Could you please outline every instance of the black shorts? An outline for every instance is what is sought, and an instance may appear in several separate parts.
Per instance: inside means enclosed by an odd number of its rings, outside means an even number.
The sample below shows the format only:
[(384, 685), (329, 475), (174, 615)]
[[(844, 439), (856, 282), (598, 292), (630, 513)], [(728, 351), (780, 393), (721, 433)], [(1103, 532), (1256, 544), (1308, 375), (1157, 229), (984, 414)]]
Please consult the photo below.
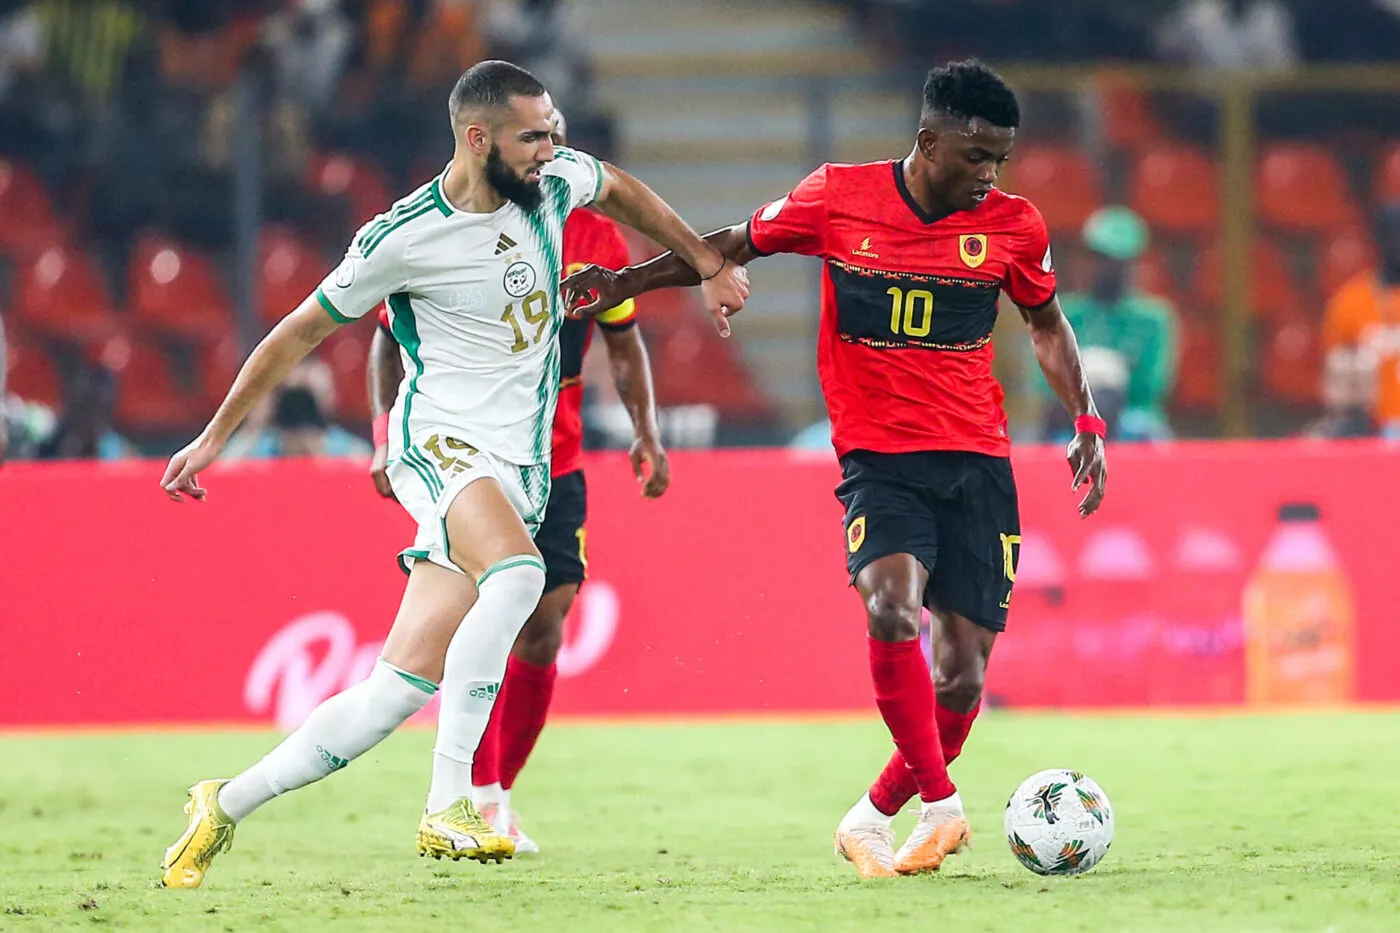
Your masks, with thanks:
[(545, 593), (565, 584), (580, 584), (585, 580), (587, 568), (585, 523), (587, 516), (587, 497), (584, 473), (581, 469), (552, 479), (551, 492), (547, 502), (545, 517), (533, 539), (544, 560), (546, 569)]
[(955, 613), (997, 633), (1004, 630), (1019, 555), (1020, 529), (1016, 490), (1010, 460), (971, 452), (937, 451), (894, 454), (854, 451), (841, 458), (843, 478), (835, 493), (846, 509), (844, 522), (848, 569), (852, 580), (870, 562), (893, 554), (910, 553), (924, 565), (930, 576), (924, 596), (925, 606)]

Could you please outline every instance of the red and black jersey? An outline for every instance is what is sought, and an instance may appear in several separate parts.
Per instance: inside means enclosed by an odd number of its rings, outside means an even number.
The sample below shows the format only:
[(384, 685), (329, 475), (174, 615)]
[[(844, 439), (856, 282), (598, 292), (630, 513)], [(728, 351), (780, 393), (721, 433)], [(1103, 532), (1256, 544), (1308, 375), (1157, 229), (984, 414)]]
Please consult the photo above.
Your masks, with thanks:
[[(594, 320), (601, 328), (622, 332), (635, 326), (635, 302), (629, 299), (621, 304), (590, 319), (565, 318), (560, 331), (560, 389), (553, 427), (551, 471), (553, 476), (562, 476), (582, 468), (582, 394), (581, 373), (584, 356), (591, 342)], [(630, 260), (625, 239), (614, 221), (592, 210), (580, 209), (569, 214), (563, 233), (564, 275), (568, 275), (590, 264), (616, 269), (626, 266)], [(381, 306), (378, 313), (379, 325), (392, 338), (386, 307)]]
[[(620, 305), (589, 319), (565, 319), (560, 332), (561, 380), (558, 404), (553, 429), (552, 475), (560, 476), (582, 468), (582, 364), (593, 334), (592, 322), (607, 330), (622, 331), (635, 326), (635, 302), (629, 298)], [(563, 233), (563, 260), (565, 277), (589, 264), (620, 270), (630, 262), (626, 242), (616, 223), (606, 216), (589, 209), (579, 209), (569, 215)]]
[(900, 160), (858, 165), (825, 164), (804, 179), (790, 194), (757, 210), (747, 227), (751, 247), (760, 254), (788, 252), (823, 258), (818, 372), (832, 424), (833, 443), (839, 456), (858, 449), (887, 453), (956, 449), (1004, 457), (1010, 452), (1002, 389), (993, 375), (991, 336), (1002, 291), (1022, 308), (1041, 308), (1054, 297), (1056, 286), (1046, 226), (1038, 210), (1026, 199), (994, 189), (978, 208), (932, 219), (908, 192)]

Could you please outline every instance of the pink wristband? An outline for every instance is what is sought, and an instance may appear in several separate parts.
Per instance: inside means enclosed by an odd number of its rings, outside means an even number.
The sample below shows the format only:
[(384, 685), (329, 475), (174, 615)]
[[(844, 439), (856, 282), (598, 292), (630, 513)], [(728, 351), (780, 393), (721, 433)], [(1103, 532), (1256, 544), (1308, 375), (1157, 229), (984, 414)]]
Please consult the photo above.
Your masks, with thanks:
[(1094, 434), (1102, 438), (1106, 438), (1106, 422), (1100, 417), (1088, 414), (1077, 416), (1074, 420), (1074, 426), (1076, 433), (1087, 433)]
[(372, 430), (373, 443), (376, 448), (387, 445), (388, 441), (389, 423), (389, 414), (385, 413), (373, 419)]

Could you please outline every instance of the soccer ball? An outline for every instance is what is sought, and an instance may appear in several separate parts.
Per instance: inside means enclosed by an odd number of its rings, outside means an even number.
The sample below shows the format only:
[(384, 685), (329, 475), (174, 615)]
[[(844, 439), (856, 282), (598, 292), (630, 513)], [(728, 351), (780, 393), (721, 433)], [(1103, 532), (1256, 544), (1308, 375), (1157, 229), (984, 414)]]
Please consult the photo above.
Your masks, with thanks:
[(1010, 797), (1005, 811), (1004, 826), (1006, 838), (1011, 851), (1024, 867), (1040, 875), (1071, 875), (1086, 872), (1095, 866), (1107, 853), (1114, 835), (1113, 811), (1107, 796), (1095, 782), (1078, 771), (1054, 769), (1039, 772), (1026, 779)]

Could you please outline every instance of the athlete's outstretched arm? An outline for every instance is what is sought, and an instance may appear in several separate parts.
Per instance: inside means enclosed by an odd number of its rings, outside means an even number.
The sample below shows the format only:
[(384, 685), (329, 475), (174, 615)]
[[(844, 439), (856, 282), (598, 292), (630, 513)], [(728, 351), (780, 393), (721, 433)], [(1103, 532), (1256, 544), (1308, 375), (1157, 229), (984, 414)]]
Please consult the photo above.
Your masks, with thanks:
[[(562, 285), (565, 303), (574, 316), (589, 316), (613, 307), (628, 299), (647, 292), (670, 287), (687, 287), (701, 284), (700, 275), (675, 252), (666, 252), (648, 261), (616, 271), (597, 266), (589, 266), (566, 278)], [(711, 232), (702, 238), (734, 265), (742, 267), (759, 256), (750, 246), (746, 222)], [(727, 316), (737, 312), (740, 308), (732, 308), (715, 318), (721, 334), (728, 336)]]
[[(381, 418), (386, 419), (396, 399), (398, 387), (403, 377), (403, 367), (398, 345), (381, 324), (376, 324), (369, 353), (367, 376), (367, 387), (372, 421), (378, 426)], [(380, 495), (387, 498), (395, 498), (387, 474), (388, 444), (381, 443), (376, 430), (375, 446), (370, 469), (373, 484)]]
[[(1077, 340), (1071, 326), (1062, 311), (1058, 298), (1054, 297), (1045, 305), (1036, 309), (1020, 308), (1022, 315), (1030, 326), (1033, 346), (1038, 363), (1053, 391), (1072, 416), (1098, 415), (1083, 368)], [(1077, 489), (1087, 481), (1092, 487), (1079, 506), (1080, 514), (1086, 517), (1097, 511), (1105, 495), (1106, 465), (1103, 438), (1094, 432), (1077, 432), (1069, 447), (1068, 456), (1074, 475), (1072, 488)]]
[(199, 500), (205, 499), (205, 490), (199, 486), (197, 474), (214, 462), (232, 433), (245, 418), (254, 405), (281, 383), (293, 367), (340, 326), (313, 293), (276, 325), (255, 348), (243, 365), (226, 397), (209, 423), (196, 439), (173, 456), (161, 480), (161, 486), (173, 501), (182, 501), (184, 492)]
[(595, 202), (604, 214), (645, 234), (673, 253), (694, 272), (702, 287), (702, 297), (707, 309), (720, 322), (726, 314), (737, 312), (748, 297), (747, 274), (687, 225), (671, 207), (643, 183), (612, 165), (604, 162), (602, 187)]
[[(655, 499), (662, 495), (669, 486), (669, 462), (661, 440), (656, 414), (653, 381), (648, 355), (639, 328), (634, 326), (621, 331), (602, 328), (614, 383), (633, 423), (635, 436), (629, 454), (634, 473), (641, 484), (641, 493), (644, 498)], [(650, 472), (642, 470), (644, 463)]]

